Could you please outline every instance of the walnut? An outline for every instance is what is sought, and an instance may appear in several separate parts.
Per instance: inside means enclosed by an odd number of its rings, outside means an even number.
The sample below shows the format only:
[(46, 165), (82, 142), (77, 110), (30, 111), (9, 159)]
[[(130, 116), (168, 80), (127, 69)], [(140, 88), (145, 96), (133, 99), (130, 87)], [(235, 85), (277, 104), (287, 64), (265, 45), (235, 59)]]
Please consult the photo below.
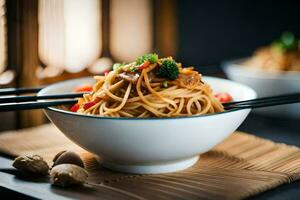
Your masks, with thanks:
[(37, 175), (47, 175), (49, 172), (49, 167), (47, 163), (41, 156), (37, 155), (29, 155), (25, 156), (20, 156), (14, 159), (12, 166), (23, 172), (29, 173)]
[(84, 168), (84, 164), (82, 160), (79, 155), (74, 152), (70, 151), (61, 151), (54, 157), (53, 162), (53, 167), (57, 165), (64, 164), (73, 164), (78, 166)]
[(55, 166), (51, 169), (50, 176), (51, 180), (50, 178), (52, 184), (57, 186), (66, 187), (73, 185), (80, 185), (84, 184), (87, 179), (88, 175), (87, 171), (81, 167), (78, 166), (73, 164), (61, 164)]

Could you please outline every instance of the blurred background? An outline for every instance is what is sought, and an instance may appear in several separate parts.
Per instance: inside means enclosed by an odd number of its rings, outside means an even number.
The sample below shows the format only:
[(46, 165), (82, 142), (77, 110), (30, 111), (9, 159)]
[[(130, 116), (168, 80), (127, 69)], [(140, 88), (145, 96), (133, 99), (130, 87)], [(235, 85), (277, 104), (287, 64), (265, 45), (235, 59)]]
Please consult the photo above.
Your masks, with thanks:
[[(212, 0), (208, 1), (186, 0), (73, 0), (0, 0), (0, 88), (11, 87), (34, 87), (40, 85), (46, 85), (60, 80), (103, 73), (111, 67), (113, 62), (120, 61), (130, 61), (140, 55), (150, 52), (155, 52), (162, 56), (173, 56), (185, 65), (193, 65), (203, 74), (222, 76), (220, 65), (223, 61), (248, 56), (258, 47), (269, 43), (279, 36), (282, 32), (288, 30), (300, 36), (300, 26), (298, 25), (300, 2), (291, 0), (281, 1), (262, 0), (242, 1), (222, 1)], [(46, 119), (40, 110), (0, 113), (0, 131), (34, 126), (44, 123)]]

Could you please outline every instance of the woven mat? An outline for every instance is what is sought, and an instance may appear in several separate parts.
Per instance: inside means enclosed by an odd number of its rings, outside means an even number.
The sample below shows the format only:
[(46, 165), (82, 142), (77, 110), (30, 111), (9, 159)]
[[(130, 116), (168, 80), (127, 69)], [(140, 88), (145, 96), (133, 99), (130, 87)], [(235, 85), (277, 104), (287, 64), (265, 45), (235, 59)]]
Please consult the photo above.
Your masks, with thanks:
[(202, 155), (200, 161), (192, 167), (186, 170), (174, 173), (155, 175), (132, 175), (114, 172), (101, 167), (95, 156), (77, 146), (68, 139), (52, 125), (45, 125), (40, 127), (18, 131), (13, 131), (0, 134), (0, 152), (15, 156), (32, 153), (42, 155), (50, 164), (53, 157), (56, 153), (62, 150), (72, 150), (80, 153), (84, 160), (90, 174), (88, 184), (101, 191), (104, 199), (113, 199), (117, 197), (124, 199), (242, 199), (262, 192), (282, 184), (291, 182), (300, 178), (300, 149), (297, 147), (280, 144), (244, 133), (238, 132), (233, 134), (222, 143), (218, 145), (212, 150)]

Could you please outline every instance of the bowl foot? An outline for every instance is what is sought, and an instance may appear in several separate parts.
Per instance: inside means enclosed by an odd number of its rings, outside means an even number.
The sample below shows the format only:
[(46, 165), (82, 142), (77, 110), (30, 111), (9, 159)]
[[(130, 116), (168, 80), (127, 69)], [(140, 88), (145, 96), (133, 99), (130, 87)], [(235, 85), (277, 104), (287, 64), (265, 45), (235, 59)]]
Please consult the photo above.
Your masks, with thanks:
[(112, 170), (128, 173), (137, 174), (152, 174), (167, 173), (174, 172), (186, 169), (190, 167), (195, 164), (198, 160), (200, 156), (196, 156), (191, 158), (180, 160), (175, 162), (158, 164), (154, 165), (129, 165), (115, 164), (117, 163), (103, 161), (102, 164), (105, 167)]

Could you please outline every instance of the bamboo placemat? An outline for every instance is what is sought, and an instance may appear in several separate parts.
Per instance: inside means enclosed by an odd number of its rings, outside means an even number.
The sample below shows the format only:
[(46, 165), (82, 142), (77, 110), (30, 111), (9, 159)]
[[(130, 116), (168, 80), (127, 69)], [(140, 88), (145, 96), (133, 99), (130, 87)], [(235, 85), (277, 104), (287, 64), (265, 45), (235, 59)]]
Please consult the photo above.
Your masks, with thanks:
[(236, 132), (212, 150), (202, 155), (198, 163), (192, 167), (186, 170), (174, 173), (155, 175), (132, 175), (115, 172), (102, 168), (95, 156), (80, 148), (69, 140), (52, 125), (45, 125), (35, 128), (7, 132), (0, 135), (0, 152), (15, 156), (34, 153), (41, 155), (51, 164), (51, 160), (56, 153), (62, 150), (72, 150), (80, 153), (84, 160), (90, 174), (88, 184), (102, 191), (106, 191), (101, 193), (105, 199), (113, 199), (117, 196), (123, 199), (242, 199), (262, 192), (282, 184), (291, 182), (300, 178), (300, 148), (277, 143), (244, 133)]

